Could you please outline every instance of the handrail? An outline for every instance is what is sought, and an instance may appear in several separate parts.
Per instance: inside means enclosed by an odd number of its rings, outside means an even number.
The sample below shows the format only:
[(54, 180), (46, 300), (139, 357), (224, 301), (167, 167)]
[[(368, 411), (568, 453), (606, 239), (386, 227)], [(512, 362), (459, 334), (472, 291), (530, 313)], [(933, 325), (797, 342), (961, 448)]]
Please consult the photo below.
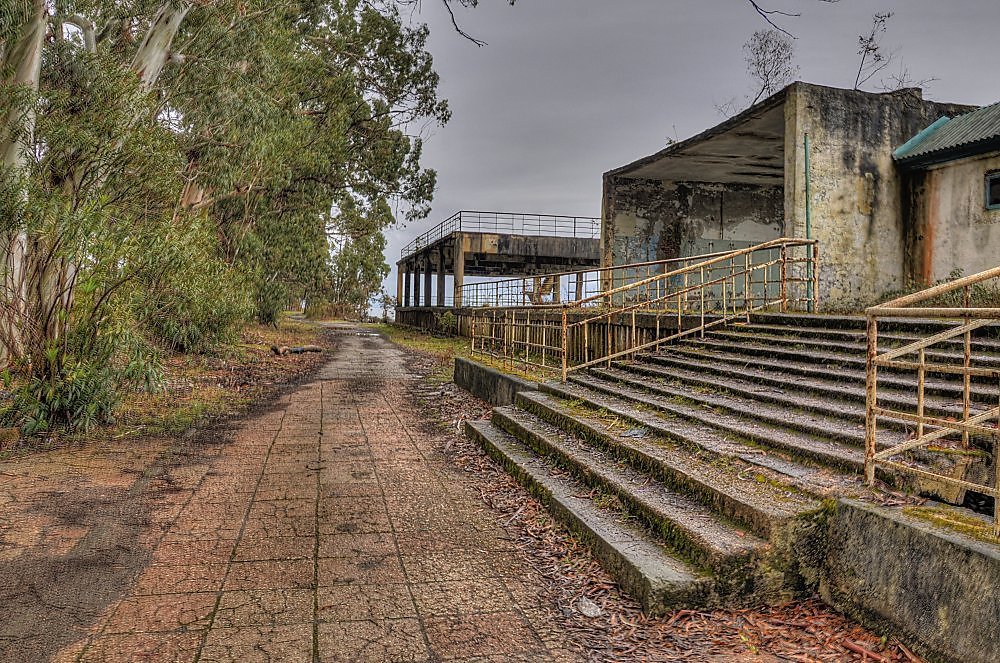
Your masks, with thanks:
[[(644, 269), (649, 273), (652, 268), (680, 263), (687, 263), (694, 259), (727, 255), (731, 251), (719, 251), (692, 257), (683, 257), (633, 263), (608, 267), (589, 268), (569, 271), (547, 273), (538, 277), (515, 277), (475, 283), (465, 283), (461, 288), (462, 302), (487, 302), (479, 304), (463, 304), (467, 308), (486, 308), (502, 305), (499, 293), (507, 291), (521, 291), (528, 289), (527, 284), (537, 278), (567, 280), (584, 277), (587, 281), (601, 283), (606, 275), (612, 274), (610, 281), (614, 282), (614, 273), (619, 272), (638, 271)], [(550, 304), (534, 304), (533, 307), (544, 307), (561, 308), (574, 302), (557, 302)], [(481, 295), (485, 291), (487, 295)]]
[(968, 276), (959, 278), (949, 282), (941, 283), (912, 294), (902, 296), (880, 304), (869, 307), (866, 312), (882, 313), (887, 309), (904, 308), (916, 303), (972, 285), (994, 278), (1000, 277), (1000, 266)]
[[(973, 367), (972, 332), (1000, 321), (1000, 307), (973, 306), (973, 287), (992, 279), (1000, 279), (1000, 266), (944, 283), (867, 308), (865, 475), (868, 484), (874, 484), (876, 468), (881, 467), (903, 474), (910, 474), (960, 491), (972, 490), (994, 497), (993, 533), (1000, 538), (1000, 465), (994, 458), (1000, 450), (1000, 404), (1000, 378), (1000, 372), (993, 366)], [(932, 455), (951, 436), (957, 436), (958, 449), (948, 450), (951, 455), (975, 453), (970, 447), (974, 438), (992, 446), (994, 461), (993, 487), (975, 483), (958, 476), (900, 461), (897, 456), (916, 451)], [(955, 326), (885, 351), (879, 351), (879, 319), (922, 318), (956, 322)], [(929, 415), (925, 405), (926, 377), (929, 373), (962, 376), (961, 419)], [(878, 400), (879, 368), (916, 372), (915, 412), (880, 406)], [(878, 417), (888, 417), (917, 424), (914, 438), (880, 449), (878, 437)], [(945, 363), (946, 358), (934, 362), (927, 362), (927, 349), (939, 343), (951, 341), (960, 337), (963, 349), (961, 362)], [(973, 377), (997, 387), (997, 394), (987, 403), (973, 403), (971, 387)], [(961, 304), (953, 306), (914, 306), (961, 290)], [(902, 359), (915, 354), (915, 360)]]
[[(523, 365), (525, 370), (556, 371), (565, 382), (568, 373), (652, 348), (742, 318), (749, 320), (750, 313), (771, 308), (786, 311), (790, 308), (814, 310), (818, 309), (818, 241), (783, 237), (746, 248), (703, 255), (504, 281), (495, 292), (490, 306), (472, 306), (472, 352)], [(582, 292), (585, 282), (576, 279), (577, 297), (560, 300), (564, 276), (599, 275), (597, 293)], [(638, 316), (647, 316), (641, 325)]]

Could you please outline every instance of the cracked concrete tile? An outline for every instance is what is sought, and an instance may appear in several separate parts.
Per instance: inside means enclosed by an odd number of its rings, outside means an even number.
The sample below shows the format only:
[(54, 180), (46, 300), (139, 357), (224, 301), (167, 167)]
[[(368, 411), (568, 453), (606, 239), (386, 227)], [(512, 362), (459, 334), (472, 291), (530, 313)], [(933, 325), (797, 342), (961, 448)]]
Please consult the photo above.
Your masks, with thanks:
[(296, 589), (228, 591), (223, 592), (219, 605), (214, 617), (213, 628), (226, 628), (256, 626), (271, 626), (306, 623), (312, 621), (314, 608), (314, 593), (312, 589)]
[(328, 534), (319, 536), (319, 557), (340, 557), (392, 555), (396, 553), (396, 541), (391, 533), (381, 532), (370, 532), (372, 533), (340, 534)]
[(498, 559), (478, 551), (462, 550), (430, 551), (422, 553), (403, 555), (401, 559), (411, 583), (465, 580), (498, 576), (504, 571), (504, 564)]
[(493, 614), (427, 618), (424, 622), (431, 653), (445, 660), (449, 660), (478, 656), (502, 655), (511, 660), (517, 657), (526, 657), (536, 661), (546, 656), (545, 648), (520, 615), (511, 612)]
[(295, 625), (245, 627), (212, 629), (208, 633), (204, 647), (199, 658), (200, 663), (313, 663), (313, 624)]
[(412, 617), (418, 616), (407, 585), (398, 584), (342, 584), (320, 587), (318, 591), (318, 614), (320, 621), (357, 621)]
[(312, 558), (315, 552), (316, 542), (315, 536), (271, 536), (258, 538), (248, 537), (241, 539), (235, 550), (233, 561), (256, 561)]
[(163, 663), (194, 661), (204, 632), (191, 632), (189, 633), (158, 633), (100, 636), (93, 639), (88, 645), (79, 659), (79, 663), (133, 663), (137, 661)]
[(154, 595), (128, 598), (120, 602), (112, 615), (105, 624), (103, 630), (103, 635), (114, 634), (145, 633), (202, 630), (207, 628), (210, 616), (215, 606), (217, 593), (193, 593), (186, 594)]
[(499, 579), (479, 578), (474, 580), (450, 581), (412, 584), (411, 588), (420, 616), (465, 615), (478, 613), (514, 611), (516, 605)]
[(320, 586), (324, 586), (341, 583), (374, 584), (388, 584), (404, 582), (405, 578), (398, 556), (393, 555), (363, 555), (347, 558), (325, 558), (319, 560), (319, 570), (318, 581)]
[(225, 581), (224, 589), (228, 591), (258, 589), (310, 588), (314, 584), (314, 562), (310, 559), (301, 559), (293, 560), (285, 559), (253, 562), (235, 562), (230, 565), (229, 573)]
[(388, 619), (367, 621), (327, 623), (319, 624), (319, 644), (320, 660), (329, 663), (363, 662), (368, 663), (410, 662), (417, 663), (431, 660), (426, 646), (419, 622), (415, 619)]
[(162, 539), (153, 551), (152, 564), (168, 566), (177, 565), (212, 564), (222, 564), (228, 562), (233, 552), (235, 540), (214, 538), (206, 539), (191, 539), (187, 537), (179, 537), (171, 535)]
[(210, 592), (216, 591), (221, 587), (226, 571), (226, 564), (200, 564), (184, 566), (151, 566), (141, 573), (132, 589), (132, 595), (176, 594), (181, 593)]

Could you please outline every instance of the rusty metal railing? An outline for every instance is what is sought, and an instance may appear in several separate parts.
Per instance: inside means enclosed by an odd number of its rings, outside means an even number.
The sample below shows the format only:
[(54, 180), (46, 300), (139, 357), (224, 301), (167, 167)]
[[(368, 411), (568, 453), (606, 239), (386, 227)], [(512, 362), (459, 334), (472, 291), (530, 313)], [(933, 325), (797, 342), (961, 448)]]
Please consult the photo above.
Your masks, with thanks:
[(428, 231), (417, 237), (401, 250), (401, 258), (405, 258), (416, 253), (455, 232), (494, 233), (552, 237), (568, 237), (588, 239), (597, 239), (600, 234), (600, 218), (590, 217), (525, 213), (461, 210)]
[(738, 319), (749, 320), (750, 313), (763, 310), (816, 310), (818, 306), (818, 242), (811, 240), (781, 238), (736, 251), (554, 275), (553, 291), (563, 279), (590, 285), (597, 292), (587, 292), (586, 285), (578, 289), (580, 295), (560, 301), (557, 297), (524, 297), (521, 290), (530, 284), (536, 293), (539, 279), (512, 279), (495, 294), (518, 293), (510, 298), (495, 296), (488, 305), (472, 309), (472, 352), (500, 360), (506, 366), (518, 365), (526, 372), (555, 373), (564, 381), (570, 372), (629, 356), (677, 340)]
[(573, 303), (590, 300), (586, 306), (599, 307), (600, 299), (591, 299), (595, 295), (681, 268), (709, 258), (726, 255), (731, 252), (716, 252), (697, 256), (627, 264), (610, 267), (552, 273), (542, 275), (467, 283), (461, 287), (461, 300), (464, 306), (479, 308), (534, 307), (547, 304), (559, 305), (563, 302)]
[[(882, 467), (963, 490), (971, 490), (994, 497), (994, 535), (1000, 536), (1000, 463), (996, 461), (998, 428), (1000, 424), (1000, 371), (996, 367), (977, 366), (977, 358), (972, 352), (973, 332), (1000, 320), (1000, 289), (996, 285), (1000, 275), (1000, 267), (938, 285), (867, 309), (866, 442), (865, 473), (868, 484), (874, 483), (876, 467)], [(992, 487), (942, 473), (916, 463), (907, 463), (905, 454), (919, 450), (928, 453), (943, 453), (951, 456), (977, 452), (972, 445), (983, 444), (993, 455), (994, 474)], [(896, 318), (956, 321), (955, 326), (892, 349), (879, 351), (879, 321)], [(927, 378), (928, 374), (960, 376), (962, 381), (961, 418), (927, 414), (926, 404)], [(879, 368), (915, 373), (915, 408), (911, 413), (878, 405)], [(914, 438), (884, 449), (878, 448), (878, 417), (889, 417), (916, 424)], [(972, 381), (982, 382), (997, 389), (990, 403), (973, 402)], [(961, 359), (954, 353), (927, 350), (937, 344), (961, 345)]]

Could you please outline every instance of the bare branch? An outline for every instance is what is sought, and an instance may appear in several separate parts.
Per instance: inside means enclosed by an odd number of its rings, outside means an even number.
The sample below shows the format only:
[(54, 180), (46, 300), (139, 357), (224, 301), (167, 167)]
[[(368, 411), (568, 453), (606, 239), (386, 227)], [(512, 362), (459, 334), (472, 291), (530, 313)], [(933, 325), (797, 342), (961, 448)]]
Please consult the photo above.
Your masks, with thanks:
[[(774, 29), (784, 34), (790, 38), (797, 39), (794, 35), (784, 28), (778, 25), (771, 16), (800, 17), (802, 13), (779, 10), (764, 9), (756, 0), (747, 0), (754, 10)], [(841, 0), (818, 0), (830, 4), (839, 2)]]
[(880, 40), (886, 31), (888, 20), (893, 16), (892, 12), (874, 14), (871, 29), (867, 35), (858, 35), (858, 54), (861, 58), (855, 81), (854, 89), (858, 90), (862, 85), (888, 66), (893, 58), (894, 54), (885, 55), (881, 48)]
[(758, 14), (770, 25), (776, 30), (794, 39), (795, 37), (789, 32), (775, 23), (771, 16), (776, 15), (791, 17), (800, 17), (801, 13), (793, 13), (776, 10), (767, 10), (763, 8), (754, 0), (747, 0)]
[[(453, 27), (457, 33), (474, 44), (478, 47), (486, 46), (486, 42), (472, 36), (461, 28), (458, 22), (450, 2), (450, 0), (441, 0), (448, 13)], [(467, 2), (463, 2), (463, 4), (468, 4)]]

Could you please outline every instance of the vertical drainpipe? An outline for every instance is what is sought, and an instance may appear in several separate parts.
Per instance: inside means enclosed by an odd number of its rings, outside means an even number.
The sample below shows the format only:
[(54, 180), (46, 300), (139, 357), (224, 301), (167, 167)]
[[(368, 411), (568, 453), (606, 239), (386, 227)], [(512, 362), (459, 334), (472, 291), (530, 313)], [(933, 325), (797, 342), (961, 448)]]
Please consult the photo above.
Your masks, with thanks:
[[(810, 145), (808, 131), (804, 135), (805, 187), (805, 235), (806, 239), (812, 239), (811, 234), (811, 202), (810, 189), (811, 185), (810, 180)], [(813, 281), (813, 264), (811, 260), (807, 264), (807, 288), (808, 310), (810, 313), (814, 312)], [(806, 250), (811, 252), (811, 248)]]

